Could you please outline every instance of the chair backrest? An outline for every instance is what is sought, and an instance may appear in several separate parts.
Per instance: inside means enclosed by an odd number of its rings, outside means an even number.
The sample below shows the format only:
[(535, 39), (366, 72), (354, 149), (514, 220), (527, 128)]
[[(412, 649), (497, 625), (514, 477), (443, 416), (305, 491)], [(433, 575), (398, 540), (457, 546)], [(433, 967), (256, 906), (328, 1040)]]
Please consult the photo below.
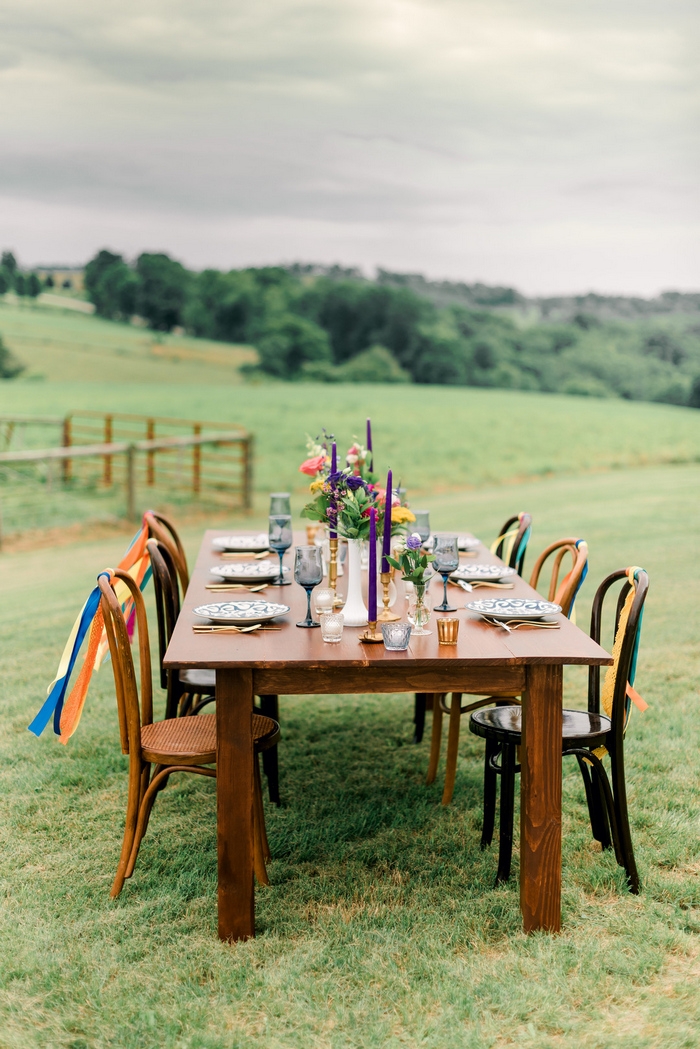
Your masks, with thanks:
[(150, 510), (148, 517), (149, 532), (151, 536), (167, 546), (176, 567), (183, 593), (187, 590), (189, 583), (189, 575), (186, 556), (182, 542), (172, 521), (164, 515)]
[[(617, 598), (614, 623), (613, 666), (607, 667), (603, 687), (603, 706), (607, 705), (605, 701), (608, 682), (613, 685), (609, 710), (604, 711), (611, 717), (615, 742), (621, 746), (630, 707), (627, 684), (633, 685), (634, 681), (643, 609), (649, 586), (649, 577), (644, 569), (638, 568), (634, 570), (622, 569), (612, 573), (602, 581), (594, 597), (591, 618), (591, 636), (597, 643), (601, 643), (601, 635), (604, 601), (612, 586), (619, 581), (624, 581)], [(588, 710), (600, 714), (601, 698), (601, 667), (589, 667)]]
[(126, 583), (134, 600), (138, 635), (140, 663), (140, 698), (126, 622), (112, 584), (106, 575), (100, 575), (98, 582), (101, 593), (101, 603), (114, 674), (122, 752), (137, 758), (140, 754), (140, 726), (152, 723), (152, 700), (151, 665), (146, 610), (140, 589), (129, 573), (117, 569), (114, 576)]
[(181, 609), (177, 569), (170, 548), (164, 543), (151, 537), (146, 544), (150, 557), (157, 616), (160, 674), (161, 688), (168, 688), (168, 674), (163, 665), (164, 656)]
[[(577, 594), (586, 576), (588, 568), (588, 548), (585, 540), (574, 538), (563, 538), (551, 544), (540, 554), (531, 573), (530, 586), (537, 589), (540, 574), (547, 559), (554, 553), (549, 586), (548, 599), (561, 605), (563, 614), (571, 618)], [(567, 553), (572, 556), (572, 567), (559, 583), (559, 576), (562, 562)]]
[(524, 511), (506, 521), (491, 549), (499, 557), (510, 567), (514, 568), (522, 575), (525, 553), (531, 532), (532, 516)]

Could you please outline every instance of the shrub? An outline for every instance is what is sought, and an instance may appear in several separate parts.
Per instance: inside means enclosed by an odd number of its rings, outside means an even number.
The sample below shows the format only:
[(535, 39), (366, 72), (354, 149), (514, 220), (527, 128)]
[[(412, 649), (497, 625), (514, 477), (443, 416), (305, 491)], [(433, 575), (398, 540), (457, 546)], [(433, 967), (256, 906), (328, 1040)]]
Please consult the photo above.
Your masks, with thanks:
[(0, 335), (0, 379), (11, 379), (15, 377), (25, 370), (25, 367), (4, 344)]
[(308, 362), (331, 362), (331, 349), (327, 333), (315, 323), (304, 318), (289, 314), (270, 323), (256, 343), (262, 369), (280, 378), (290, 379), (299, 377), (303, 366)]

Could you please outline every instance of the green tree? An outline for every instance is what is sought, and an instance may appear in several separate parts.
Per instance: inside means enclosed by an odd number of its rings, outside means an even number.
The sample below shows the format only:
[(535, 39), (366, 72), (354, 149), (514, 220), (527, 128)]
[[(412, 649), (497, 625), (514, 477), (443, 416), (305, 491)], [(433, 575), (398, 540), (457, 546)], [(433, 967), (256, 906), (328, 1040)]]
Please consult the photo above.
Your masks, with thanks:
[(12, 286), (12, 276), (6, 268), (0, 266), (0, 295), (4, 295)]
[(262, 369), (274, 376), (287, 379), (299, 377), (303, 366), (308, 362), (329, 362), (333, 359), (327, 333), (315, 323), (302, 317), (288, 315), (271, 322), (256, 344)]
[(0, 379), (11, 379), (15, 377), (25, 370), (25, 367), (4, 344), (0, 335)]
[(36, 299), (41, 292), (42, 288), (41, 282), (38, 276), (34, 271), (28, 275), (26, 282), (26, 294), (30, 297)]
[(694, 378), (691, 389), (688, 401), (688, 405), (693, 408), (700, 409), (700, 374)]
[(84, 277), (85, 287), (89, 300), (94, 304), (96, 311), (99, 315), (111, 318), (113, 314), (113, 304), (105, 294), (105, 290), (103, 286), (103, 279), (106, 273), (114, 267), (125, 267), (122, 256), (105, 249), (101, 249), (96, 256), (86, 264)]
[(165, 254), (159, 253), (144, 253), (137, 259), (136, 270), (139, 282), (136, 300), (137, 312), (147, 320), (152, 329), (162, 331), (169, 331), (174, 327), (182, 323), (187, 294), (191, 283), (191, 276), (183, 266)]
[(54, 288), (55, 284), (53, 276), (49, 273), (46, 277), (44, 281), (44, 287), (50, 289)]
[(0, 259), (0, 265), (12, 275), (14, 275), (18, 268), (17, 262), (14, 254), (10, 251), (4, 251)]
[(21, 297), (25, 296), (27, 293), (26, 281), (24, 275), (19, 271), (14, 273), (13, 281), (16, 294)]

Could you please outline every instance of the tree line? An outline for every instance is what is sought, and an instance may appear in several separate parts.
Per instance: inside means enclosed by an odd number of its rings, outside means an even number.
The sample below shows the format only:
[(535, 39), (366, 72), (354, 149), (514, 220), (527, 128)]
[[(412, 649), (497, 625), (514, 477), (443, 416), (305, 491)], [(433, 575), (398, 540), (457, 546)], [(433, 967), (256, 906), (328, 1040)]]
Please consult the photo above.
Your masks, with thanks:
[(256, 347), (260, 362), (246, 370), (283, 380), (405, 382), (507, 388), (656, 401), (700, 407), (700, 325), (690, 312), (669, 318), (653, 315), (636, 319), (604, 318), (580, 308), (585, 299), (573, 300), (568, 314), (559, 309), (556, 320), (525, 321), (519, 312), (526, 300), (511, 289), (487, 289), (484, 285), (460, 286), (463, 301), (487, 301), (492, 308), (464, 305), (420, 293), (422, 278), (379, 272), (376, 280), (368, 280), (356, 271), (295, 266), (192, 272), (164, 253), (142, 253), (132, 264), (113, 252), (102, 250), (85, 266), (85, 288), (99, 316), (126, 322), (136, 314), (157, 332), (180, 328), (198, 336)]

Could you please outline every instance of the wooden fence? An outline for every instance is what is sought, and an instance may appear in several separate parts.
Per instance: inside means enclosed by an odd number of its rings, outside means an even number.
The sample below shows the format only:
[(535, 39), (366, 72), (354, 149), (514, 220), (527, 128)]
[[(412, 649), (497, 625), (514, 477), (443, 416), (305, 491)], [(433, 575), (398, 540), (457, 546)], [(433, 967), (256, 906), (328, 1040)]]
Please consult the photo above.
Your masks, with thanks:
[[(34, 463), (43, 470), (39, 481), (50, 491), (58, 483), (65, 489), (122, 489), (125, 494), (125, 511), (130, 518), (137, 515), (137, 493), (144, 488), (185, 499), (205, 500), (245, 510), (252, 506), (253, 459), (253, 436), (240, 426), (118, 413), (72, 412), (64, 417), (0, 416), (0, 445), (6, 449), (0, 453), (0, 481), (10, 479), (10, 470), (15, 484), (29, 481), (27, 470)], [(17, 435), (26, 435), (21, 444), (35, 443), (46, 427), (52, 428), (62, 444), (52, 447), (9, 447), (20, 442)]]

